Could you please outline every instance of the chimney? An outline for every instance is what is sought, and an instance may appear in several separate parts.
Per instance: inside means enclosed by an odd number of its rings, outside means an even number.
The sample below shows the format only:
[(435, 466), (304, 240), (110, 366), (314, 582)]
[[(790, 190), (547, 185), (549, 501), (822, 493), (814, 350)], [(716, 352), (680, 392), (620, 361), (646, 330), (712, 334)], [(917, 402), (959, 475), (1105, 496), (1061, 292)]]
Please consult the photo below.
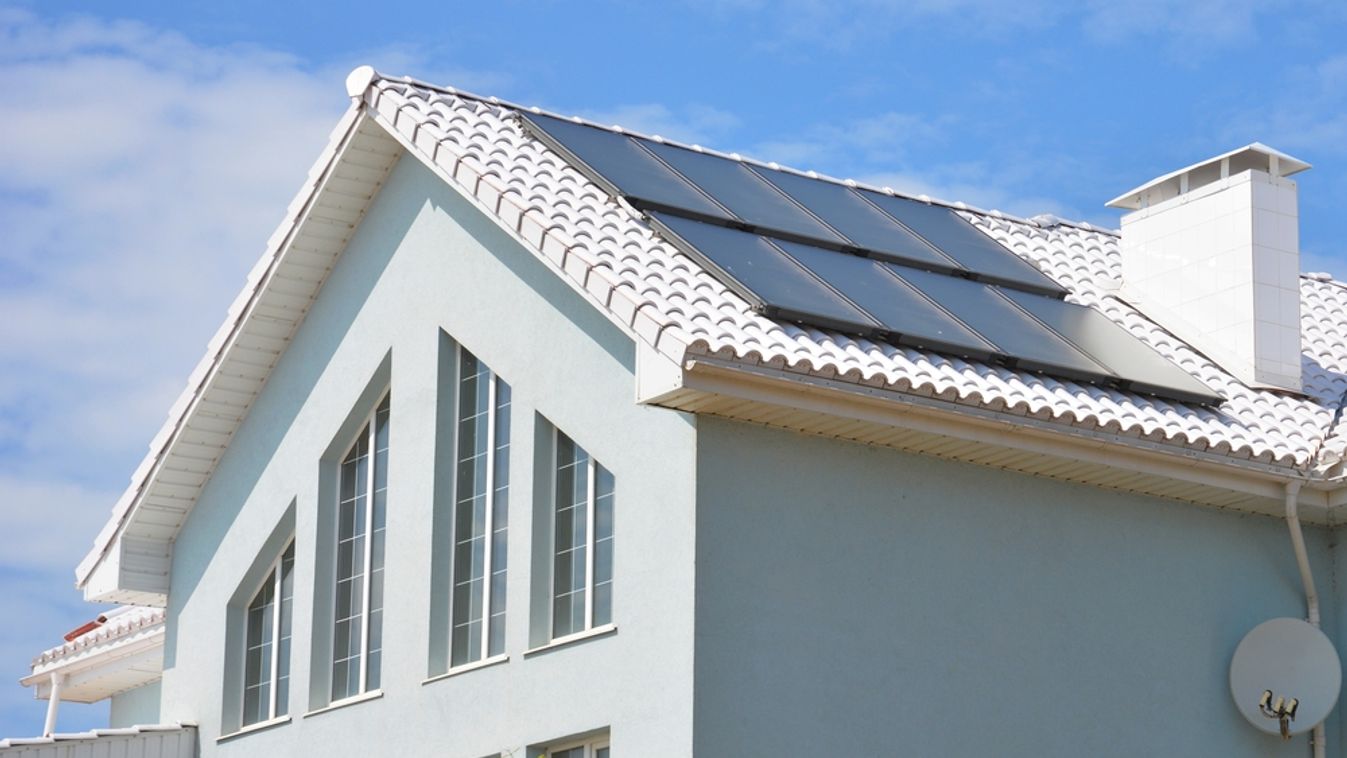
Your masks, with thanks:
[(1257, 142), (1152, 180), (1109, 202), (1108, 206), (1132, 211), (1121, 218), (1122, 296), (1151, 318), (1199, 350), (1250, 387), (1301, 390), (1300, 303), (1297, 186), (1289, 176), (1309, 168), (1308, 164)]

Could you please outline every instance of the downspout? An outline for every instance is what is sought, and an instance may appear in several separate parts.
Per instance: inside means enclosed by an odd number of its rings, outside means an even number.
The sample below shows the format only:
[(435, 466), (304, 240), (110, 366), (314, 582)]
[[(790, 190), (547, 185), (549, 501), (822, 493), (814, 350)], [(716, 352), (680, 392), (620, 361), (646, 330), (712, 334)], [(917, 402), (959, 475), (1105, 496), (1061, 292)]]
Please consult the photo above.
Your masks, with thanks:
[(43, 733), (43, 737), (51, 737), (55, 730), (57, 715), (59, 708), (63, 686), (66, 678), (64, 674), (53, 672), (51, 676), (51, 688)]
[[(1295, 555), (1306, 597), (1307, 621), (1316, 628), (1320, 628), (1320, 614), (1318, 597), (1306, 549), (1301, 525), (1298, 514), (1298, 495), (1301, 488), (1301, 481), (1293, 480), (1285, 483), (1285, 512)], [(1314, 727), (1312, 734), (1312, 746), (1314, 758), (1326, 758), (1326, 736), (1324, 723), (1322, 722)]]

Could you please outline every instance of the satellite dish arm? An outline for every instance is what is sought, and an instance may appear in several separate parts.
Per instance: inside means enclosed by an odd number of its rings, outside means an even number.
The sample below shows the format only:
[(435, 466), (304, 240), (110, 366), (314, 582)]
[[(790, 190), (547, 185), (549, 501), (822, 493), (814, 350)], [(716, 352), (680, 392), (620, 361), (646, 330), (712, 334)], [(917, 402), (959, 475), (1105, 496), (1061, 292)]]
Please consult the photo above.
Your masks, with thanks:
[[(1298, 514), (1298, 495), (1301, 488), (1301, 481), (1292, 480), (1285, 483), (1285, 512), (1294, 551), (1306, 597), (1307, 621), (1317, 629), (1320, 625), (1320, 614), (1318, 597), (1305, 545), (1303, 533)], [(1312, 736), (1313, 758), (1326, 758), (1326, 735), (1324, 726), (1322, 722), (1314, 727)]]

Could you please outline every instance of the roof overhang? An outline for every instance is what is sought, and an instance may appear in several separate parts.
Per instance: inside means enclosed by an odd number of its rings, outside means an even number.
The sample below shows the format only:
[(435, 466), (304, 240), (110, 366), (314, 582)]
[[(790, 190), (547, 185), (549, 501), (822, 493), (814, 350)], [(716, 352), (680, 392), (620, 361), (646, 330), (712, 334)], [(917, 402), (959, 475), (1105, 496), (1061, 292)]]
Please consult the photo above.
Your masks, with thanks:
[(165, 629), (163, 611), (135, 613), (129, 618), (122, 618), (41, 655), (33, 662), (30, 674), (19, 681), (24, 687), (33, 687), (36, 699), (50, 699), (54, 678), (63, 680), (59, 700), (86, 703), (97, 702), (119, 693), (157, 681), (162, 675)]
[(76, 584), (90, 601), (159, 606), (166, 604), (173, 541), (240, 424), (310, 308), (327, 276), (403, 149), (357, 102), (346, 112), (247, 282), (164, 424), (92, 549), (76, 569)]
[(661, 407), (755, 423), (1021, 472), (1045, 477), (1254, 514), (1284, 517), (1284, 495), (1287, 482), (1300, 482), (1301, 517), (1308, 523), (1334, 524), (1337, 509), (1347, 503), (1347, 490), (1339, 484), (1313, 479), (1295, 467), (1201, 451), (1154, 439), (1073, 426), (1067, 420), (1013, 414), (959, 402), (958, 398), (908, 393), (710, 355), (690, 356), (680, 369), (664, 365), (655, 356), (638, 354), (638, 372), (644, 363), (644, 402)]

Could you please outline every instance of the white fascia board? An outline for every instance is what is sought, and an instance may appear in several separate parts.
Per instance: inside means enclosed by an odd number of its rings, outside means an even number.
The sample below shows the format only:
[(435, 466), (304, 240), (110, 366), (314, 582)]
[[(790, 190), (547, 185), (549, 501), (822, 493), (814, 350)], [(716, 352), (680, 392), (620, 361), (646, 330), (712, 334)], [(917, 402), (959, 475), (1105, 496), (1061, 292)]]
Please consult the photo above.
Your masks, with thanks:
[(166, 422), (152, 441), (150, 451), (137, 469), (130, 485), (115, 505), (111, 517), (97, 536), (93, 547), (76, 568), (76, 587), (86, 591), (86, 598), (92, 600), (115, 597), (116, 586), (106, 587), (101, 580), (95, 593), (89, 593), (90, 580), (101, 564), (105, 563), (127, 525), (133, 520), (145, 494), (163, 468), (164, 462), (202, 400), (203, 392), (237, 338), (258, 299), (297, 230), (307, 217), (328, 178), (340, 163), (346, 147), (367, 117), (359, 102), (354, 102), (334, 128), (328, 144), (310, 171), (307, 180), (290, 206), (286, 217), (272, 236), (264, 253), (249, 275), (246, 285), (229, 309), (227, 318), (210, 342), (207, 353), (192, 372), (186, 389), (174, 404)]
[[(1073, 427), (894, 391), (704, 357), (689, 360), (683, 388), (849, 419), (924, 432), (1065, 459), (1077, 460), (1280, 501), (1284, 496), (1284, 484), (1289, 481), (1307, 482), (1307, 474), (1291, 467), (1232, 458), (1126, 436)], [(1301, 502), (1309, 507), (1327, 511), (1339, 494), (1308, 486), (1301, 489)]]

